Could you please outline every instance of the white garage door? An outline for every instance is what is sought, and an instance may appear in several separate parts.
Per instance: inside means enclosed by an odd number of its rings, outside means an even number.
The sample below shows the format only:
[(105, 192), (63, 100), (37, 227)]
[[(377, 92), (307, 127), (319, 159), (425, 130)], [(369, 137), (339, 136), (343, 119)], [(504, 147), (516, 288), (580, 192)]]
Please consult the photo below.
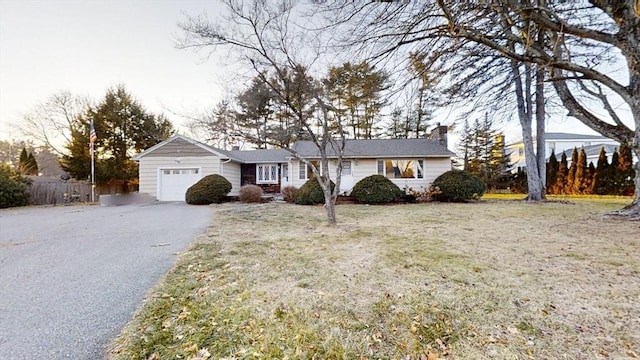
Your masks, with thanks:
[(177, 169), (160, 169), (159, 188), (158, 201), (185, 201), (185, 194), (187, 189), (201, 178), (200, 170), (197, 168), (185, 168)]

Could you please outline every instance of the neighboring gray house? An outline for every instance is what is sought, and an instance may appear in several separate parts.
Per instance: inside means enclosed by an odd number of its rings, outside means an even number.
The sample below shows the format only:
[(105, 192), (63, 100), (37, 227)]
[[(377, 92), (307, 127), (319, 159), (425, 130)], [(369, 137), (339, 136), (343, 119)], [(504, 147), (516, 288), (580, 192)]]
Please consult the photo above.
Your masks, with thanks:
[[(139, 191), (150, 195), (161, 201), (183, 201), (186, 189), (204, 176), (211, 174), (219, 174), (228, 179), (233, 185), (230, 195), (237, 195), (241, 186), (248, 184), (257, 184), (264, 188), (266, 192), (279, 192), (282, 187), (289, 185), (300, 187), (313, 175), (307, 165), (296, 159), (290, 151), (282, 149), (250, 150), (236, 150), (228, 151), (215, 148), (181, 135), (177, 135), (146, 150), (132, 159), (139, 161)], [(438, 140), (421, 138), (410, 139), (347, 140), (343, 158), (343, 173), (341, 181), (341, 192), (348, 193), (360, 179), (375, 174), (385, 175), (402, 188), (427, 189), (436, 177), (451, 169), (451, 159), (455, 154), (446, 149), (446, 144)], [(318, 150), (311, 141), (298, 141), (291, 149), (305, 159), (319, 164), (320, 157)], [(331, 176), (335, 175), (336, 153), (329, 151), (330, 162), (329, 169)]]

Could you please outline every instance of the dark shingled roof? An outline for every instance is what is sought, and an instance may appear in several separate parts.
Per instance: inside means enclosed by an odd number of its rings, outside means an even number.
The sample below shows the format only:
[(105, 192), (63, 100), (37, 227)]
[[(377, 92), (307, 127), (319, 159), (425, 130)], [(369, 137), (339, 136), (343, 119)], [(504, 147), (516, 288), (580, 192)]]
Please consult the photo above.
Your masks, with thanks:
[[(346, 147), (343, 156), (347, 158), (383, 158), (387, 157), (400, 158), (437, 157), (454, 157), (454, 153), (446, 149), (439, 141), (434, 139), (417, 138), (415, 139), (356, 139), (346, 140)], [(283, 149), (237, 150), (223, 150), (180, 135), (176, 135), (148, 149), (133, 158), (137, 161), (143, 156), (177, 139), (181, 139), (210, 151), (241, 163), (272, 163), (285, 162), (294, 156), (290, 151)], [(319, 150), (312, 141), (298, 141), (292, 146), (292, 150), (302, 157), (314, 159), (320, 157)], [(337, 141), (327, 147), (329, 157), (337, 157), (337, 152), (334, 147), (339, 146)]]
[[(343, 156), (349, 158), (369, 158), (392, 157), (451, 157), (456, 155), (444, 147), (438, 140), (421, 138), (413, 139), (357, 139), (346, 140), (345, 150)], [(292, 149), (301, 156), (307, 158), (319, 158), (320, 154), (318, 149), (314, 143), (310, 141), (299, 141), (294, 144)], [(339, 144), (335, 143), (327, 146), (329, 157), (335, 157), (337, 153), (336, 149)]]
[(283, 149), (260, 149), (258, 150), (242, 150), (222, 151), (225, 153), (231, 158), (245, 163), (262, 163), (285, 162), (287, 161), (287, 158), (292, 156), (290, 151)]

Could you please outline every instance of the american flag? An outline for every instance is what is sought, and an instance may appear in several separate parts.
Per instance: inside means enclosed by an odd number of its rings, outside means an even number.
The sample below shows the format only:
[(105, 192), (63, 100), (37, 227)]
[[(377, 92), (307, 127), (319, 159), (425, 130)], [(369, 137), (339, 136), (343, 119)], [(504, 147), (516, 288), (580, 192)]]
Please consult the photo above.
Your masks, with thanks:
[(90, 143), (94, 144), (93, 143), (98, 139), (94, 126), (93, 121), (91, 121), (90, 126)]

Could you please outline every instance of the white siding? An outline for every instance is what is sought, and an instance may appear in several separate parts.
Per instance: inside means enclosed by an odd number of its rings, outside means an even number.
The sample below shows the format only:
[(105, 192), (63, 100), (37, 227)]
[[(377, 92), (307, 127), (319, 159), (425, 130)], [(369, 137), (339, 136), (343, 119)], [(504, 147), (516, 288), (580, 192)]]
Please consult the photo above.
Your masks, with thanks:
[(234, 196), (238, 196), (241, 182), (241, 169), (240, 164), (233, 162), (224, 162), (220, 165), (222, 166), (222, 171), (220, 174), (230, 181), (232, 185), (232, 189), (229, 195)]
[(158, 195), (158, 182), (160, 169), (182, 168), (187, 168), (191, 167), (200, 169), (202, 176), (220, 173), (220, 162), (219, 158), (215, 156), (200, 157), (183, 157), (179, 158), (171, 157), (145, 157), (140, 158), (139, 171), (139, 192), (148, 194), (157, 199)]
[[(452, 169), (450, 158), (425, 158), (425, 169), (424, 174), (426, 176), (422, 179), (389, 179), (402, 189), (410, 187), (417, 190), (424, 189), (426, 190), (435, 179), (443, 173)], [(352, 171), (354, 179), (354, 184), (366, 177), (372, 175), (377, 174), (377, 159), (344, 159), (352, 161)], [(307, 180), (303, 180), (299, 179), (299, 160), (292, 160), (290, 167), (290, 173), (293, 169), (293, 186), (298, 187), (302, 186)], [(330, 159), (329, 168), (331, 178), (335, 181), (335, 166), (336, 162)]]

